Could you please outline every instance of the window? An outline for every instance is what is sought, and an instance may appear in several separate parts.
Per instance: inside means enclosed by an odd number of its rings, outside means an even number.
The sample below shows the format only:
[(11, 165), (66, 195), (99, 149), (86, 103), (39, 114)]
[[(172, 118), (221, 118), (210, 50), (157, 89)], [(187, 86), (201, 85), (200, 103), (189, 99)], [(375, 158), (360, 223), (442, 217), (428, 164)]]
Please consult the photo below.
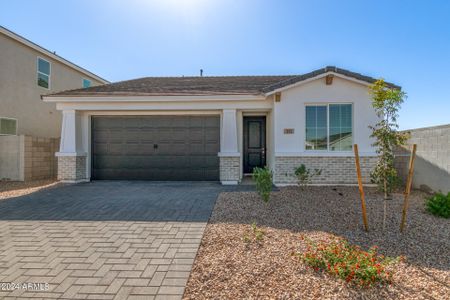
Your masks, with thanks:
[(16, 135), (17, 133), (17, 121), (16, 119), (6, 118), (0, 118), (0, 135)]
[(38, 58), (37, 75), (37, 82), (38, 86), (40, 86), (44, 88), (49, 89), (50, 83), (50, 62), (47, 61), (41, 58)]
[(352, 151), (352, 104), (327, 104), (323, 105), (306, 105), (306, 135), (305, 150), (311, 150), (345, 151)]
[(91, 86), (91, 81), (87, 79), (84, 79), (83, 77), (82, 82), (82, 86), (83, 88), (87, 88)]
[(327, 106), (323, 105), (324, 106), (306, 106), (306, 150), (327, 150)]

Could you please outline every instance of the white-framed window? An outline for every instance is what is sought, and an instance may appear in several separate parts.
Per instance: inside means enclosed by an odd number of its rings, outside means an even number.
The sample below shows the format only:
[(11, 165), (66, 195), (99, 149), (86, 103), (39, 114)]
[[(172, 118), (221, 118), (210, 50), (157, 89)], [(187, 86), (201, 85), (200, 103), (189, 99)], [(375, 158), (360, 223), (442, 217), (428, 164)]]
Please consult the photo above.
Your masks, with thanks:
[(0, 135), (17, 135), (17, 119), (12, 118), (0, 117)]
[(51, 67), (50, 62), (42, 58), (38, 57), (37, 60), (37, 85), (44, 88), (49, 89), (50, 89), (50, 77)]
[(82, 81), (82, 86), (83, 88), (87, 88), (91, 86), (91, 81), (87, 79), (83, 78)]
[(353, 143), (353, 105), (350, 103), (328, 103), (324, 104), (308, 104), (305, 108), (305, 127), (306, 131), (305, 146), (305, 150), (320, 151), (351, 151)]

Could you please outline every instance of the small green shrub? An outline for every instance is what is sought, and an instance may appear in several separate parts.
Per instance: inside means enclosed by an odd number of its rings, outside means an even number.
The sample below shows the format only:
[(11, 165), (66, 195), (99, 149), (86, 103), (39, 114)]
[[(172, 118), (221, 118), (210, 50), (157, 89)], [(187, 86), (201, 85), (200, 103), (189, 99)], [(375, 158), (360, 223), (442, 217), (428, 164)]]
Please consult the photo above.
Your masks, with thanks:
[(256, 183), (256, 189), (262, 198), (264, 202), (268, 202), (270, 198), (270, 194), (273, 186), (272, 173), (270, 169), (266, 166), (267, 167), (261, 168), (256, 167), (253, 169), (253, 173), (252, 175), (253, 179)]
[(372, 247), (369, 251), (365, 251), (343, 239), (331, 242), (320, 242), (316, 243), (310, 240), (305, 239), (307, 246), (307, 251), (303, 253), (297, 253), (301, 261), (316, 271), (321, 270), (329, 274), (340, 278), (350, 283), (365, 287), (373, 285), (377, 283), (390, 283), (392, 276), (391, 271), (388, 271), (388, 267), (395, 264), (402, 259), (401, 257), (395, 258), (385, 257), (377, 253), (377, 246)]
[(251, 225), (250, 231), (245, 233), (244, 232), (243, 241), (247, 244), (254, 241), (255, 242), (259, 243), (263, 241), (264, 235), (264, 231), (258, 228), (256, 222), (253, 222)]
[(323, 170), (318, 169), (314, 169), (314, 170), (309, 169), (303, 164), (300, 165), (300, 166), (295, 169), (294, 174), (296, 175), (299, 185), (303, 188), (305, 188), (312, 180), (315, 176), (320, 176), (322, 171)]
[(446, 195), (445, 195), (441, 193), (437, 193), (431, 197), (427, 198), (427, 200), (425, 204), (426, 206), (426, 210), (432, 214), (438, 216), (446, 218), (450, 218), (450, 192)]

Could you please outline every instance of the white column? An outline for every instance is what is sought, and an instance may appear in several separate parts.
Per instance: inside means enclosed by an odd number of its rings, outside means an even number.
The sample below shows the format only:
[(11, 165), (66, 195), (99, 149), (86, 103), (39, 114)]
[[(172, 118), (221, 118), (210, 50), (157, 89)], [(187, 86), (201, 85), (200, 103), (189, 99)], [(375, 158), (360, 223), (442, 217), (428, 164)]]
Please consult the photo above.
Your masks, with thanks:
[(86, 154), (83, 150), (82, 143), (81, 116), (77, 111), (73, 110), (63, 110), (62, 112), (63, 116), (61, 132), (60, 151), (55, 155), (60, 156), (85, 156)]
[(82, 117), (81, 113), (74, 110), (62, 110), (63, 117), (61, 133), (60, 150), (55, 154), (58, 158), (58, 180), (65, 182), (69, 182), (73, 183), (89, 181), (89, 177), (87, 177), (87, 160), (86, 153), (83, 148), (82, 133)]
[(220, 156), (239, 156), (238, 144), (237, 121), (237, 111), (234, 109), (227, 109), (223, 110), (221, 127), (221, 137)]

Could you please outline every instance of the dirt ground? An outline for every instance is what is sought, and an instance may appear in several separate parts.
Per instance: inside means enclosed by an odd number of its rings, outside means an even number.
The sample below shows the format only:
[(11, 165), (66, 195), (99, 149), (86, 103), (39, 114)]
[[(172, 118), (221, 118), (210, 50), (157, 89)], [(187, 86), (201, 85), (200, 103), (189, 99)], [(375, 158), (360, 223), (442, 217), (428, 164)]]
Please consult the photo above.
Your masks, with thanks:
[(18, 181), (0, 181), (0, 199), (6, 199), (26, 195), (38, 191), (42, 189), (49, 188), (57, 185), (58, 183), (54, 180), (37, 180), (35, 181), (20, 182)]

